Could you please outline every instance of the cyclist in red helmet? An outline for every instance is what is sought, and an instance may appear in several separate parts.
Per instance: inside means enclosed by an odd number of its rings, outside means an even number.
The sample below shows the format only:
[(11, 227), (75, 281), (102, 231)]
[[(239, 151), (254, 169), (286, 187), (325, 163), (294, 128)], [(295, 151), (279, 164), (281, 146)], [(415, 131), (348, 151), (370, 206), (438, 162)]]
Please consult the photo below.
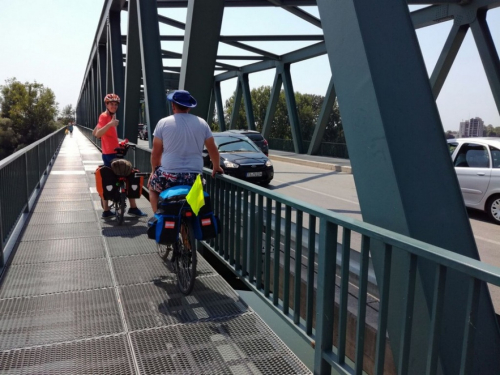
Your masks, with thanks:
[[(105, 166), (111, 167), (111, 161), (117, 157), (115, 149), (119, 147), (117, 128), (120, 120), (116, 119), (116, 114), (120, 101), (120, 97), (113, 93), (109, 93), (103, 98), (106, 106), (106, 111), (100, 115), (98, 123), (92, 132), (94, 136), (101, 139), (102, 157)], [(147, 216), (136, 205), (135, 199), (129, 199), (130, 205), (129, 214), (135, 216)], [(104, 218), (109, 218), (114, 216), (109, 207), (107, 200), (102, 200), (104, 210), (102, 216)]]

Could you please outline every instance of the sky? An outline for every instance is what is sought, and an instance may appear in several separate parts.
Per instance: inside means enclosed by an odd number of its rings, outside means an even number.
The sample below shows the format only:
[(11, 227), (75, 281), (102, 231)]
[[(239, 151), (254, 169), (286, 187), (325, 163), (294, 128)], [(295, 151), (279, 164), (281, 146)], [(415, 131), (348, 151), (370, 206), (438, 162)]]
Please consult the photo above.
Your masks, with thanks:
[[(0, 86), (13, 77), (22, 82), (38, 82), (54, 91), (60, 110), (69, 104), (76, 106), (89, 56), (103, 6), (105, 0), (21, 0), (0, 0)], [(469, 30), (437, 101), (444, 130), (458, 130), (460, 121), (473, 117), (481, 117), (486, 125), (500, 126), (500, 119), (472, 34)], [(279, 8), (226, 8), (221, 31), (222, 35), (288, 34), (321, 34), (321, 30)], [(291, 71), (294, 90), (303, 93), (325, 95), (331, 74), (326, 55), (291, 65)], [(417, 30), (417, 34), (428, 73), (431, 74), (451, 27), (451, 21)], [(278, 54), (282, 54), (312, 44), (308, 42), (246, 42), (251, 45)], [(489, 10), (487, 18), (496, 47), (500, 52), (500, 8)], [(274, 71), (270, 70), (249, 75), (250, 88), (273, 84)], [(160, 14), (185, 22), (186, 9), (159, 9)], [(224, 101), (231, 96), (236, 87), (236, 80), (222, 82), (222, 96)], [(220, 44), (218, 54), (251, 54), (224, 44)], [(162, 42), (163, 49), (182, 53), (182, 42)], [(160, 25), (160, 34), (181, 35), (182, 31), (166, 25)], [(127, 33), (127, 12), (122, 12), (122, 35)], [(180, 61), (164, 60), (164, 65), (179, 66)], [(243, 65), (252, 61), (223, 61), (233, 65)], [(317, 10), (311, 6), (303, 9), (318, 16)]]

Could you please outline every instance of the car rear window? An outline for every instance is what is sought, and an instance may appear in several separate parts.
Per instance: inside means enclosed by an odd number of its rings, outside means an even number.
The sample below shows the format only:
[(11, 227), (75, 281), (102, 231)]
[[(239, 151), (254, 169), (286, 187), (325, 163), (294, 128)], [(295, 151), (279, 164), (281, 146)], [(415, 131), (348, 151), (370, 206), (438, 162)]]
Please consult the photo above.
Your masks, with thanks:
[(253, 141), (261, 141), (263, 140), (263, 136), (260, 134), (244, 134)]

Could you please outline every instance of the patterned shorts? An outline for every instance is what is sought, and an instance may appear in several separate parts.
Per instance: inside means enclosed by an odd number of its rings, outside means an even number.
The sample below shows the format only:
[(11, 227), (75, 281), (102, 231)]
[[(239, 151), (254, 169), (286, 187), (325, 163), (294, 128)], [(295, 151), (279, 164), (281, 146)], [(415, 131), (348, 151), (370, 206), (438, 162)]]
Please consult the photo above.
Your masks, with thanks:
[(168, 188), (175, 186), (182, 185), (193, 185), (198, 174), (196, 173), (172, 173), (164, 172), (158, 167), (153, 174), (150, 183), (150, 188), (159, 193), (160, 193)]

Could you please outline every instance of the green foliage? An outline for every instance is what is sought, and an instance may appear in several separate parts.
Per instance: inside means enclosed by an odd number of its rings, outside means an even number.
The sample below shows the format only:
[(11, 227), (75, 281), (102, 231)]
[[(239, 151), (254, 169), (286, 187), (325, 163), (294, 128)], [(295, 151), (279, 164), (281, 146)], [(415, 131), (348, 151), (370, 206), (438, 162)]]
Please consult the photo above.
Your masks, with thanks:
[(0, 104), (1, 106), (0, 117), (3, 118), (0, 124), (0, 132), (1, 151), (5, 156), (26, 146), (40, 139), (54, 131), (57, 127), (54, 120), (58, 110), (53, 91), (36, 82), (32, 83), (22, 83), (13, 78), (6, 81), (5, 85), (0, 87)]
[(59, 118), (58, 116), (58, 121), (65, 125), (66, 125), (70, 122), (76, 121), (75, 120), (75, 115), (76, 111), (72, 106), (71, 104), (65, 106), (61, 112)]
[(500, 137), (500, 127), (494, 127), (490, 124), (486, 126), (483, 132), (483, 135), (489, 137)]
[[(310, 141), (314, 132), (324, 100), (324, 96), (298, 93), (295, 94), (296, 107), (303, 140)], [(284, 90), (281, 90), (271, 125), (270, 138), (287, 139), (292, 139), (290, 123)], [(267, 109), (271, 95), (271, 86), (263, 86), (251, 90), (252, 104), (256, 129), (261, 132), (264, 124)], [(341, 120), (337, 102), (335, 102), (327, 124), (323, 140), (325, 142), (330, 142), (345, 143)], [(235, 121), (234, 128), (239, 129), (244, 129), (248, 128), (244, 103), (242, 99)], [(235, 100), (235, 94), (226, 101), (224, 116), (226, 128), (229, 128)], [(216, 117), (213, 121), (218, 124)]]

